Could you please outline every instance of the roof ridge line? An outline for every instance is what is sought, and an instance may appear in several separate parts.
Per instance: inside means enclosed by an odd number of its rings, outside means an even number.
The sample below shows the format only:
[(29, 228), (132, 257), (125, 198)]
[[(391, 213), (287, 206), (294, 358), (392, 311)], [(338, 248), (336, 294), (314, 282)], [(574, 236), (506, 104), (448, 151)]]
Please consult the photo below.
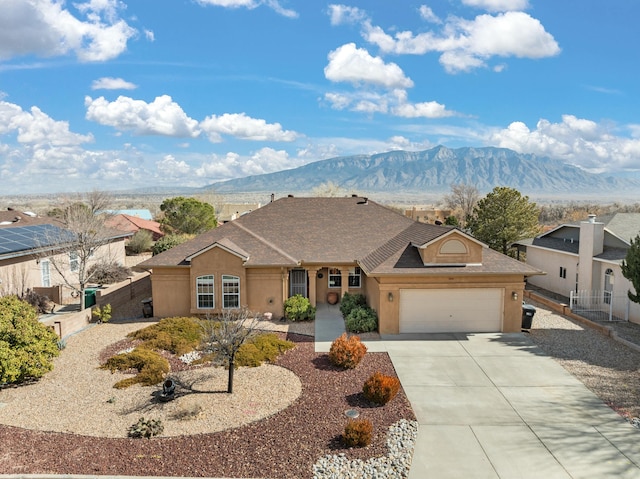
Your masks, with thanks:
[(294, 263), (299, 264), (300, 262), (299, 260), (293, 257), (261, 236), (236, 221), (232, 221), (230, 224), (234, 225), (255, 238), (275, 251), (294, 262)]

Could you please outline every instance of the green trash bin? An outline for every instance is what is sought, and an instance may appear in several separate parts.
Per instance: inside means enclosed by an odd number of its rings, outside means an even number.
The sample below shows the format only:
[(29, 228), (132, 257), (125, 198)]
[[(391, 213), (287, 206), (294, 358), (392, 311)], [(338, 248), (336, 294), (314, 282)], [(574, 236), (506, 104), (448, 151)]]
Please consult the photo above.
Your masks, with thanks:
[(84, 297), (85, 301), (84, 304), (85, 308), (87, 308), (95, 305), (96, 303), (96, 289), (90, 288), (88, 288), (84, 290)]

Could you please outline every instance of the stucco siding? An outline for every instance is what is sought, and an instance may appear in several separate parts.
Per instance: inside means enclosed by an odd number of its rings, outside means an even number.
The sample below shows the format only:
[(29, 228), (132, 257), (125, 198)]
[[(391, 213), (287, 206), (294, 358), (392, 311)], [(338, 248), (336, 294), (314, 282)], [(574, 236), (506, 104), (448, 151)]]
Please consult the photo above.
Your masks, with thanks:
[(154, 314), (155, 317), (190, 316), (190, 304), (191, 290), (189, 269), (177, 267), (175, 268), (154, 268), (152, 276), (152, 291)]
[[(570, 291), (575, 290), (578, 258), (578, 255), (530, 247), (527, 250), (527, 264), (546, 272), (548, 274), (532, 276), (528, 278), (528, 283), (535, 286), (569, 297)], [(566, 272), (565, 277), (560, 277), (560, 267), (565, 268)]]

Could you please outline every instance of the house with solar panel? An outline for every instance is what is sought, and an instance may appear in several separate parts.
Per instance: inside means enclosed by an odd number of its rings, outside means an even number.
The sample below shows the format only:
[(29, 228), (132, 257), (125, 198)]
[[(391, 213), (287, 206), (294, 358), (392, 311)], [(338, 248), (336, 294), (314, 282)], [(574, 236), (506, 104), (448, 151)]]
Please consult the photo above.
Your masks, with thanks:
[[(22, 212), (9, 209), (0, 212), (0, 296), (12, 294), (23, 296), (29, 289), (48, 297), (57, 304), (66, 304), (81, 303), (77, 291), (77, 284), (73, 283), (77, 277), (80, 259), (78, 251), (74, 248), (75, 240), (74, 233), (66, 229), (64, 223), (53, 217), (41, 217), (31, 212)], [(133, 233), (107, 229), (104, 238), (96, 244), (95, 250), (91, 251), (88, 264), (107, 261), (125, 265), (125, 241)]]

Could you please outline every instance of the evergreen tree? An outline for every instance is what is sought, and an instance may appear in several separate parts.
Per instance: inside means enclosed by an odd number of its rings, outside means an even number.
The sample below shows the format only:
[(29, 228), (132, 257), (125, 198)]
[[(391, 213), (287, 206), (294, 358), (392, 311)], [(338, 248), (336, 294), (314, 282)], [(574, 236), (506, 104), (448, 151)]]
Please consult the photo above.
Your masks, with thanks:
[(214, 207), (208, 203), (203, 202), (194, 198), (176, 197), (164, 200), (159, 209), (165, 214), (161, 221), (162, 228), (169, 233), (195, 235), (200, 234), (217, 226), (217, 221)]
[(635, 239), (631, 239), (631, 244), (626, 256), (625, 260), (623, 260), (621, 268), (623, 276), (631, 282), (635, 290), (635, 294), (628, 290), (628, 296), (630, 300), (636, 303), (640, 303), (640, 235), (636, 235)]
[(467, 227), (473, 236), (495, 250), (507, 254), (512, 243), (521, 239), (535, 236), (540, 230), (538, 220), (539, 210), (536, 204), (529, 201), (528, 196), (522, 196), (520, 192), (512, 188), (506, 187), (495, 187), (487, 196), (478, 202), (468, 223)]

